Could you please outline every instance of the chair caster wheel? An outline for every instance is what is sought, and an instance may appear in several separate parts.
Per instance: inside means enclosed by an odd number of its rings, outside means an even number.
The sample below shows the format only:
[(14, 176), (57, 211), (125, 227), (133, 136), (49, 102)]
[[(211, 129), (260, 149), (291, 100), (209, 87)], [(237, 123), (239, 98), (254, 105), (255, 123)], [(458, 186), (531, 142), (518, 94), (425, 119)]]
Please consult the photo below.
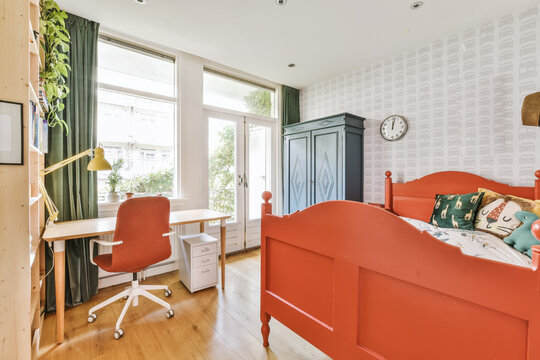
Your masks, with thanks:
[(173, 317), (174, 316), (174, 312), (171, 308), (170, 310), (168, 310), (166, 314), (166, 318), (169, 319)]
[(124, 333), (122, 329), (117, 329), (114, 333), (114, 338), (117, 340), (121, 338), (122, 336), (123, 338)]
[(88, 323), (93, 323), (97, 318), (97, 316), (94, 312), (93, 314), (89, 314), (88, 318), (87, 319)]
[(165, 294), (164, 292), (165, 297), (170, 297), (172, 293), (173, 292), (169, 289), (165, 290)]
[(126, 300), (130, 297), (126, 295), (126, 296), (123, 297), (123, 300)]

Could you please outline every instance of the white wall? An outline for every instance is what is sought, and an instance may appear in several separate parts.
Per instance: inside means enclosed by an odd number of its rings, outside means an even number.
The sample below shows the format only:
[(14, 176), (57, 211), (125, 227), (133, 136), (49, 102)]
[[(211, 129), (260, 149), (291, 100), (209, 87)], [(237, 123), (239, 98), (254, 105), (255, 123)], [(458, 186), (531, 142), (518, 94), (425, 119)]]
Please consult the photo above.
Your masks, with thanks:
[[(436, 171), (462, 170), (514, 185), (533, 186), (534, 171), (540, 168), (540, 128), (522, 126), (520, 112), (523, 96), (540, 90), (540, 6), (536, 5), (424, 46), (305, 88), (300, 93), (302, 121), (346, 111), (366, 118), (365, 145), (365, 201), (380, 202), (384, 201), (384, 172), (391, 169), (395, 179), (408, 181)], [(379, 127), (382, 120), (392, 114), (402, 114), (409, 120), (409, 131), (403, 140), (387, 143), (380, 136)]]

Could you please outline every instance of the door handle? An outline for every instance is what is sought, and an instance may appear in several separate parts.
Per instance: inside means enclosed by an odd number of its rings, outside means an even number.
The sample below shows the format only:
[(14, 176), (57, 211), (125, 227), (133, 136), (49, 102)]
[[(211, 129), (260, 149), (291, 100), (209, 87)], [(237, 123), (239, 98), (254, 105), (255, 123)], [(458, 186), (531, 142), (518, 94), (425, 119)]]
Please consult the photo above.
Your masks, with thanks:
[(241, 186), (243, 185), (243, 177), (242, 175), (238, 175), (238, 180), (239, 178), (238, 183), (238, 185)]
[(248, 182), (247, 177), (244, 173), (244, 185), (247, 189), (248, 186)]

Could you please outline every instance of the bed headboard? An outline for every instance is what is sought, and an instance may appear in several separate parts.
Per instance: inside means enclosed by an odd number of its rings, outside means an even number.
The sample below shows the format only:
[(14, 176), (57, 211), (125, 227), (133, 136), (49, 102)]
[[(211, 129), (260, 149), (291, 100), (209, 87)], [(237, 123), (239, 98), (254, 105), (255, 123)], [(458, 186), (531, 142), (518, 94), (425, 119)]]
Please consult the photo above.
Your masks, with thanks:
[(470, 173), (454, 171), (441, 172), (430, 174), (415, 180), (403, 183), (393, 183), (390, 170), (386, 172), (385, 187), (385, 208), (393, 212), (398, 215), (417, 219), (428, 222), (432, 213), (436, 194), (461, 194), (475, 192), (480, 187), (492, 190), (503, 194), (507, 194), (535, 200), (540, 199), (540, 169), (535, 174), (536, 178), (533, 187), (515, 187), (493, 181)]

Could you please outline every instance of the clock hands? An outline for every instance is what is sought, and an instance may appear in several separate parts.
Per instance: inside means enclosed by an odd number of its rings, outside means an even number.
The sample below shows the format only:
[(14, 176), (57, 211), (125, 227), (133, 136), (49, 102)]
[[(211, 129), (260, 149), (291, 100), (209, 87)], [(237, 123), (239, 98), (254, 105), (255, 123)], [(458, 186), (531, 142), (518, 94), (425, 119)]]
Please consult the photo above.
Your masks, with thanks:
[(392, 120), (392, 125), (391, 129), (393, 130), (394, 129), (395, 119), (394, 117)]

